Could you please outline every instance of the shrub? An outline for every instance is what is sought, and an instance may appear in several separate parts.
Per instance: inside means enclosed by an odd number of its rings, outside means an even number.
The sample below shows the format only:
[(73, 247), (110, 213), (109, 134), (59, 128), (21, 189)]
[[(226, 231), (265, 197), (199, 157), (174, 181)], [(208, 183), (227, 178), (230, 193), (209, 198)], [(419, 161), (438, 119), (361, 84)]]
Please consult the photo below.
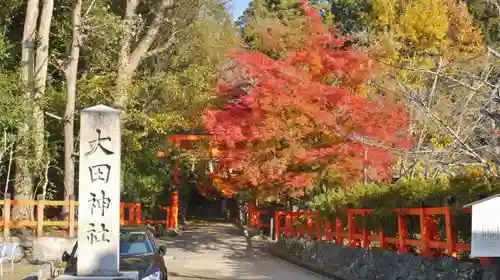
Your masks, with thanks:
[[(500, 193), (500, 179), (494, 178), (463, 176), (458, 176), (450, 179), (428, 180), (401, 180), (393, 185), (376, 183), (356, 185), (350, 188), (336, 189), (325, 194), (316, 194), (309, 203), (310, 207), (320, 211), (324, 216), (332, 218), (339, 217), (346, 221), (345, 209), (354, 208), (367, 208), (376, 210), (367, 218), (367, 226), (370, 230), (377, 231), (382, 227), (388, 236), (395, 236), (397, 232), (397, 223), (396, 214), (388, 210), (395, 208), (419, 208), (423, 204), (427, 207), (443, 207), (448, 199), (454, 200), (454, 211), (457, 217), (454, 225), (458, 233), (459, 242), (470, 242), (471, 215), (464, 213), (462, 206), (478, 199), (479, 194), (491, 195)], [(407, 222), (409, 232), (419, 232), (419, 221), (417, 217), (409, 216)], [(440, 222), (439, 232), (444, 236), (444, 222)], [(361, 228), (361, 216), (356, 221)], [(436, 218), (444, 221), (443, 217)]]

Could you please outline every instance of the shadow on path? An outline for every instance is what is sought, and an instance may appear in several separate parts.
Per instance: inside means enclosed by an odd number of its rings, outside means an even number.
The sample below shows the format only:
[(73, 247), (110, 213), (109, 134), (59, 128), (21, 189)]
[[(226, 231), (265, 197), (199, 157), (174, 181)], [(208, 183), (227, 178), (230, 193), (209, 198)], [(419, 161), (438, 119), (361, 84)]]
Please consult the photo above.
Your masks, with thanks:
[(163, 237), (158, 239), (160, 243), (167, 245), (167, 248), (173, 248), (191, 252), (200, 252), (210, 250), (218, 250), (230, 248), (234, 250), (241, 250), (244, 244), (241, 243), (244, 239), (242, 234), (242, 230), (231, 224), (215, 223), (204, 223), (190, 226), (178, 236), (172, 237)]
[(264, 241), (257, 238), (245, 238), (242, 230), (230, 224), (205, 224), (191, 226), (179, 236), (173, 237), (166, 237), (156, 241), (160, 244), (167, 245), (168, 249), (166, 260), (169, 271), (169, 280), (215, 279), (226, 280), (263, 280), (267, 279), (286, 280), (312, 280), (321, 279), (297, 267), (282, 261), (277, 260), (267, 255), (263, 249)]

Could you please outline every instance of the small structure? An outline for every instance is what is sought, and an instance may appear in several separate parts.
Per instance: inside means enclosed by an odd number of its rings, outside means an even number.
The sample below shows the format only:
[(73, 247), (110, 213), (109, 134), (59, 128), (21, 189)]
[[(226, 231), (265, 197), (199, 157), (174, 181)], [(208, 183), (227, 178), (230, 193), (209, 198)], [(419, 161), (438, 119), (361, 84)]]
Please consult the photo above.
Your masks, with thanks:
[(102, 105), (91, 107), (81, 111), (79, 162), (79, 183), (78, 234), (77, 275), (62, 275), (56, 279), (62, 280), (71, 279), (99, 279), (132, 280), (138, 279), (138, 272), (119, 272), (120, 218), (121, 146), (121, 111)]
[(472, 203), (465, 205), (464, 208), (472, 207), (472, 220), (471, 243), (471, 257), (500, 257), (500, 194), (490, 196)]

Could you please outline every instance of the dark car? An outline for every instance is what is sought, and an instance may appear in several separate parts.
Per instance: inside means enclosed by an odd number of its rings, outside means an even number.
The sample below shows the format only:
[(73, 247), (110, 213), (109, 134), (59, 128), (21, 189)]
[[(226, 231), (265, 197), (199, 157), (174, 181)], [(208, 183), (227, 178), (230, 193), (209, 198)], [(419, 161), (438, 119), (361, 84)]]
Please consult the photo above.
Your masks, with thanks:
[[(139, 271), (139, 279), (144, 280), (168, 280), (167, 269), (163, 256), (166, 254), (167, 250), (165, 246), (157, 246), (149, 229), (145, 227), (129, 227), (122, 227), (120, 231), (120, 271)], [(76, 273), (77, 255), (77, 243), (70, 254), (65, 251), (61, 260), (68, 263), (65, 273), (70, 274)]]

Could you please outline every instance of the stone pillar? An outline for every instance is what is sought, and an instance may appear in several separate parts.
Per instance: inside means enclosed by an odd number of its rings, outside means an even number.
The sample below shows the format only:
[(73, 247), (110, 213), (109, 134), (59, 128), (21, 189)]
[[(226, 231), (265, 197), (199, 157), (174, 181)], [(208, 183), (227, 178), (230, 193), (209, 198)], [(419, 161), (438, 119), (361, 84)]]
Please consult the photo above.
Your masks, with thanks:
[(103, 105), (98, 105), (81, 111), (80, 126), (79, 169), (78, 244), (77, 276), (119, 276), (120, 210), (120, 178), (121, 168), (120, 164), (121, 150), (121, 112)]

